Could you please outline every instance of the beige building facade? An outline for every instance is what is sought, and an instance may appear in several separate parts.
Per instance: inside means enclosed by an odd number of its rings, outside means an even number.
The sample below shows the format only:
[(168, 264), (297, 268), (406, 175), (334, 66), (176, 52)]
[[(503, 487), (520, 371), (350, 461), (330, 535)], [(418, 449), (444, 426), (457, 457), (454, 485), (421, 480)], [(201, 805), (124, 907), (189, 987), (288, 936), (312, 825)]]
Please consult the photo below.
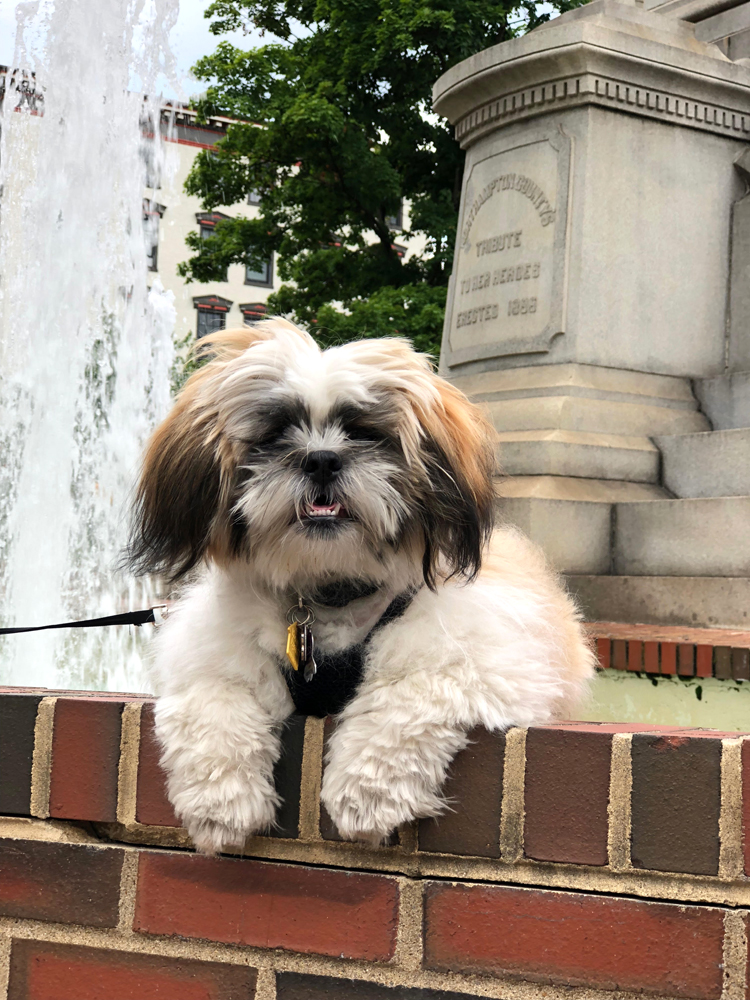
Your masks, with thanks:
[(253, 218), (259, 213), (259, 201), (251, 196), (247, 202), (230, 206), (222, 206), (211, 212), (204, 211), (198, 198), (185, 192), (184, 185), (196, 157), (201, 150), (210, 149), (225, 135), (230, 119), (215, 116), (202, 124), (198, 124), (196, 112), (187, 108), (165, 108), (162, 114), (162, 136), (159, 145), (147, 138), (144, 148), (149, 186), (144, 190), (144, 225), (149, 253), (150, 277), (159, 280), (165, 289), (173, 293), (176, 312), (175, 339), (177, 344), (222, 328), (236, 327), (263, 317), (268, 296), (279, 286), (273, 255), (258, 271), (237, 264), (229, 265), (224, 281), (187, 283), (177, 272), (177, 266), (193, 253), (184, 241), (188, 233), (198, 231), (204, 236), (210, 235), (220, 220), (239, 216)]

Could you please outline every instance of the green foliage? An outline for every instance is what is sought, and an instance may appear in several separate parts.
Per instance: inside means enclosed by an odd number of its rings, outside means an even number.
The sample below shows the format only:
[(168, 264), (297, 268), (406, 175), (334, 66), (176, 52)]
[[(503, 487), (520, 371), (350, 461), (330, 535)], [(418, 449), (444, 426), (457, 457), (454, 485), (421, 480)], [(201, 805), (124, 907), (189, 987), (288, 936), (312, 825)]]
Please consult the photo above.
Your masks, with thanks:
[[(208, 240), (192, 233), (187, 242), (195, 254), (179, 268), (187, 279), (219, 280), (230, 262), (257, 267), (274, 250), (283, 287), (269, 299), (270, 309), (290, 315), (318, 333), (322, 341), (404, 333), (432, 353), (438, 352), (447, 281), (451, 270), (464, 158), (447, 122), (431, 113), (431, 89), (438, 77), (458, 61), (549, 19), (532, 0), (295, 0), (216, 0), (206, 9), (213, 33), (256, 28), (272, 40), (247, 52), (221, 41), (215, 53), (200, 60), (193, 72), (209, 86), (198, 110), (204, 116), (218, 112), (237, 119), (214, 151), (200, 152), (185, 186), (210, 209), (243, 201), (252, 189), (263, 198), (259, 218), (222, 221)], [(409, 230), (401, 232), (392, 223), (403, 199), (411, 205)], [(396, 244), (413, 238), (420, 251), (405, 256)], [(582, 0), (555, 0), (553, 7), (561, 12), (579, 5)]]
[(177, 396), (191, 375), (201, 367), (209, 359), (209, 355), (197, 349), (192, 332), (187, 334), (184, 338), (174, 340), (175, 354), (170, 373), (171, 394)]

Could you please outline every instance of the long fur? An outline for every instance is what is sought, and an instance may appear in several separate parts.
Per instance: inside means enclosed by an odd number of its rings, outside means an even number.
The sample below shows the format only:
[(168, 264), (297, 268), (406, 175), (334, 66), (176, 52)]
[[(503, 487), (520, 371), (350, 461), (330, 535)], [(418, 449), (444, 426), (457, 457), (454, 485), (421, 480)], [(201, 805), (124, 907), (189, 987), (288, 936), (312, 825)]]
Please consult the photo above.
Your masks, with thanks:
[[(271, 775), (279, 752), (278, 729), (294, 708), (283, 676), (287, 609), (301, 596), (316, 609), (315, 639), (322, 651), (336, 652), (362, 642), (395, 596), (409, 591), (416, 594), (406, 613), (377, 632), (367, 649), (362, 682), (339, 718), (331, 743), (321, 797), (343, 836), (379, 842), (401, 823), (444, 810), (440, 790), (448, 764), (477, 723), (493, 729), (542, 722), (568, 710), (585, 688), (593, 664), (574, 607), (535, 548), (513, 528), (494, 529), (493, 432), (479, 411), (403, 339), (365, 340), (322, 351), (307, 334), (283, 320), (204, 337), (200, 347), (212, 357), (190, 380), (148, 447), (137, 494), (129, 560), (139, 572), (159, 573), (173, 581), (194, 577), (155, 640), (154, 676), (159, 698), (156, 713), (170, 798), (199, 849), (214, 852), (272, 825), (278, 801)], [(367, 594), (342, 607), (317, 606), (314, 595), (349, 580)], [(341, 471), (317, 479), (311, 472), (310, 456), (333, 455)], [(313, 517), (325, 505), (340, 505), (340, 517)]]

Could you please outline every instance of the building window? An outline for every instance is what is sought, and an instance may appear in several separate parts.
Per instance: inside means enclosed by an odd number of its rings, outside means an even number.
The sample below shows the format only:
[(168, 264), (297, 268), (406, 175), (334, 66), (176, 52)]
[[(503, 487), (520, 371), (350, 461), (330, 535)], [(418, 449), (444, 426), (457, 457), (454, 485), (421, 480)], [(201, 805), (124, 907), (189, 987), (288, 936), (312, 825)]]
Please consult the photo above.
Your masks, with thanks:
[(199, 309), (197, 315), (197, 338), (199, 339), (209, 334), (226, 328), (226, 313), (216, 311), (207, 309)]
[(273, 255), (268, 260), (264, 261), (259, 269), (247, 266), (245, 272), (245, 284), (256, 285), (270, 287), (273, 285)]
[[(196, 213), (196, 221), (199, 223), (201, 240), (206, 239), (213, 235), (218, 222), (231, 219), (231, 217), (219, 212), (203, 212), (201, 213)], [(228, 281), (227, 270), (225, 269), (218, 280), (223, 281)]]
[(159, 224), (160, 219), (166, 210), (164, 206), (148, 199), (143, 199), (143, 219), (144, 235), (149, 271), (154, 272), (158, 271), (158, 258)]
[(385, 221), (389, 228), (395, 230), (403, 230), (403, 203), (400, 203), (396, 214), (386, 216)]
[(232, 302), (219, 296), (209, 295), (194, 298), (193, 303), (197, 313), (197, 326), (196, 335), (198, 339), (209, 334), (226, 328), (226, 317)]
[(268, 314), (267, 306), (263, 303), (249, 303), (245, 304), (241, 304), (239, 308), (243, 316), (244, 325), (249, 326), (266, 318)]
[[(155, 190), (161, 188), (161, 161), (160, 152), (155, 143), (153, 135), (142, 135), (139, 153), (142, 162), (144, 173), (144, 182), (145, 186)], [(142, 130), (145, 124), (142, 121)], [(149, 123), (152, 129), (153, 123)]]
[(247, 202), (250, 205), (255, 206), (259, 206), (261, 203), (261, 195), (259, 191), (254, 189), (249, 192)]

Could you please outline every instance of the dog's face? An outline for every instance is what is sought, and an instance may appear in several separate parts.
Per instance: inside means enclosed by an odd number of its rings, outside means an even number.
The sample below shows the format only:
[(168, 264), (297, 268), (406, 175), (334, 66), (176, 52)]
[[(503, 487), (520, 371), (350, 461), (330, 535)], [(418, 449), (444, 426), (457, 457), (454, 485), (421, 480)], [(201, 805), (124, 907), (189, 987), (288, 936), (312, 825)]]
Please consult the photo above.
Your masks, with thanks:
[(247, 561), (272, 585), (301, 587), (338, 577), (386, 580), (397, 554), (432, 586), (438, 571), (471, 575), (479, 568), (482, 549), (493, 521), (492, 452), (489, 429), (476, 409), (458, 392), (434, 374), (427, 360), (402, 340), (366, 340), (322, 351), (310, 337), (284, 321), (272, 321), (253, 328), (213, 335), (204, 342), (217, 356), (190, 378), (173, 411), (151, 440), (140, 482), (131, 557), (137, 569), (179, 578), (205, 556), (220, 563)]

